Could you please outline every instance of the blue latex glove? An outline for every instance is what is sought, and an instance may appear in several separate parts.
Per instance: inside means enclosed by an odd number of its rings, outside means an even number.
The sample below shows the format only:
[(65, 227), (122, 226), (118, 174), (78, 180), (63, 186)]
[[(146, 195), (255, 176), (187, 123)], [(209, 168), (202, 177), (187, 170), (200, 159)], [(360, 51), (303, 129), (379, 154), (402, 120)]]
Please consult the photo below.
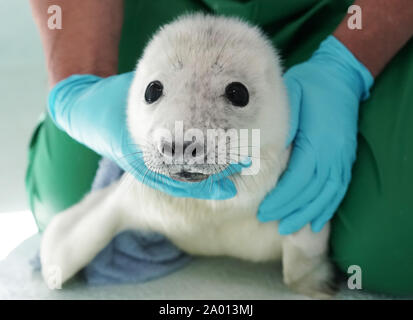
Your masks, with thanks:
[(290, 69), (284, 76), (293, 113), (299, 110), (298, 125), (290, 161), (288, 167), (275, 189), (270, 192), (260, 206), (258, 216), (260, 221), (280, 220), (279, 227), (279, 234), (294, 233), (310, 222), (313, 231), (318, 232), (333, 215), (343, 198), (350, 182), (352, 166), (356, 156), (358, 124), (358, 112), (360, 101), (368, 98), (373, 79), (371, 74), (340, 41), (330, 35), (309, 60)]
[(202, 199), (228, 199), (234, 197), (237, 192), (234, 184), (227, 176), (241, 171), (243, 167), (250, 166), (251, 162), (236, 164), (230, 164), (231, 168), (200, 182), (187, 182), (177, 181), (165, 176), (157, 177), (149, 171), (143, 161), (142, 154), (130, 138), (126, 123), (126, 110), (128, 91), (134, 74), (130, 73), (104, 78), (91, 75), (74, 75), (58, 83), (50, 92), (48, 105), (50, 116), (58, 127), (65, 131), (73, 138), (101, 155), (110, 159), (115, 162), (124, 170), (131, 173), (134, 177), (147, 185), (176, 197), (188, 197)]

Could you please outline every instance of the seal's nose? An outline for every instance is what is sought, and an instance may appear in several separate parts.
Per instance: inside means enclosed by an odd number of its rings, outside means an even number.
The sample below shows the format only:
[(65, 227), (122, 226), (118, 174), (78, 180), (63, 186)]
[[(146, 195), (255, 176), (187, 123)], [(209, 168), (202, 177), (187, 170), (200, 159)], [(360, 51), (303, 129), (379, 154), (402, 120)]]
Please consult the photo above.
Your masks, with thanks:
[(158, 150), (161, 155), (168, 159), (173, 159), (175, 155), (175, 144), (174, 142), (162, 141), (162, 142), (158, 144)]
[(204, 147), (201, 143), (195, 142), (184, 142), (183, 147), (184, 158), (191, 158), (196, 159), (205, 157), (204, 156)]
[(203, 144), (198, 142), (189, 142), (187, 141), (181, 144), (174, 141), (171, 142), (167, 141), (162, 141), (158, 146), (158, 150), (162, 156), (168, 160), (173, 160), (175, 164), (179, 164), (179, 160), (183, 161), (182, 165), (183, 164), (204, 161), (205, 157), (205, 149)]

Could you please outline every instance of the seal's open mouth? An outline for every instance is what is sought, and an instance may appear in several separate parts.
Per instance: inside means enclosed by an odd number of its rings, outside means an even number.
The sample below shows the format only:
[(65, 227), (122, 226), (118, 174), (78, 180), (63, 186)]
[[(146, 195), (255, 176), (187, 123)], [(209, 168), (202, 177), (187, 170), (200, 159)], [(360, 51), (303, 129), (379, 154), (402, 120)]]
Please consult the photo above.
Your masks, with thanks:
[(209, 175), (201, 173), (195, 172), (190, 172), (182, 170), (182, 171), (175, 173), (171, 175), (171, 178), (179, 181), (190, 182), (198, 182), (206, 179), (210, 176)]

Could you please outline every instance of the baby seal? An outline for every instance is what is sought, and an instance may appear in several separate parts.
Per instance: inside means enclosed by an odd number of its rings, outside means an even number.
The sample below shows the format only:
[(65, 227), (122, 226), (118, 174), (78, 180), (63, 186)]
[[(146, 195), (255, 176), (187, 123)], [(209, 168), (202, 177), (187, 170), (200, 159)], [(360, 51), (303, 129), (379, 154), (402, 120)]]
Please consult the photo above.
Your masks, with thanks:
[[(221, 130), (217, 140), (226, 139), (225, 134), (231, 129), (260, 130), (260, 157), (251, 161), (260, 161), (259, 171), (254, 174), (237, 173), (230, 176), (237, 189), (236, 197), (225, 200), (205, 200), (173, 197), (145, 185), (126, 173), (121, 180), (101, 190), (90, 193), (79, 203), (56, 216), (45, 231), (41, 248), (41, 258), (43, 273), (46, 281), (49, 268), (59, 266), (64, 282), (86, 265), (107, 245), (116, 234), (127, 229), (151, 230), (162, 233), (181, 249), (193, 255), (224, 255), (256, 262), (282, 259), (284, 282), (295, 291), (317, 298), (328, 298), (332, 293), (330, 286), (333, 273), (327, 256), (328, 224), (320, 233), (313, 233), (308, 225), (294, 235), (280, 236), (277, 231), (277, 222), (260, 223), (256, 217), (258, 208), (267, 193), (273, 188), (287, 164), (290, 150), (285, 146), (289, 127), (289, 108), (278, 55), (259, 29), (237, 19), (196, 14), (184, 16), (161, 28), (150, 41), (137, 65), (135, 76), (130, 89), (127, 112), (128, 127), (134, 143), (141, 146), (144, 161), (148, 170), (171, 178), (190, 182), (199, 181), (228, 168), (231, 152), (212, 146), (193, 148), (178, 161), (177, 150), (186, 151), (190, 147), (173, 135), (166, 139), (162, 132), (175, 132), (177, 122), (182, 124), (183, 132), (195, 127), (205, 137), (209, 129)], [(219, 164), (192, 160), (204, 160), (211, 155), (213, 160), (219, 158), (223, 151), (225, 162)], [(200, 140), (195, 139), (193, 144), (197, 147)], [(239, 137), (239, 146), (243, 143)]]

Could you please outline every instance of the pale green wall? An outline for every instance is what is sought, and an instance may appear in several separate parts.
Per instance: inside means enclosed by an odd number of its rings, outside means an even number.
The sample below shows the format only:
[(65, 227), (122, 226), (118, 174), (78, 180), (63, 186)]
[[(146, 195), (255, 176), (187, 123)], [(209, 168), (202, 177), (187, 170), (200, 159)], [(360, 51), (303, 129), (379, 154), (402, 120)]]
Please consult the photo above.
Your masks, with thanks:
[(47, 81), (43, 56), (39, 37), (32, 18), (28, 0), (0, 0), (0, 7), (0, 212), (28, 209), (28, 207), (24, 191), (24, 180), (28, 141), (40, 113), (45, 107), (47, 91)]

